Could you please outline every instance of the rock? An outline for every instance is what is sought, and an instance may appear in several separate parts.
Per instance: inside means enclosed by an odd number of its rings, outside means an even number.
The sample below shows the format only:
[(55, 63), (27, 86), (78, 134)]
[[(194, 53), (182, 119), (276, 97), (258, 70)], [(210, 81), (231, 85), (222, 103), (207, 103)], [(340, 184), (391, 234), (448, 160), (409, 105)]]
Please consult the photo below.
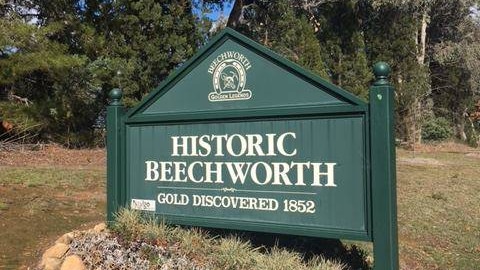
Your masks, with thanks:
[(43, 258), (52, 258), (61, 259), (66, 253), (69, 250), (69, 246), (65, 244), (61, 243), (57, 243), (52, 247), (46, 250), (42, 257)]
[(98, 233), (102, 232), (106, 230), (106, 225), (105, 223), (101, 223), (97, 225), (96, 225), (93, 230)]
[(44, 270), (59, 270), (62, 262), (62, 260), (57, 258), (53, 258), (49, 257), (50, 258), (45, 258), (42, 260), (41, 267)]
[(71, 232), (63, 235), (59, 238), (57, 239), (55, 243), (61, 243), (67, 245), (69, 245), (75, 237), (73, 232)]
[(66, 257), (60, 269), (61, 270), (86, 270), (86, 268), (82, 260), (79, 256), (75, 255), (71, 255), (67, 257)]

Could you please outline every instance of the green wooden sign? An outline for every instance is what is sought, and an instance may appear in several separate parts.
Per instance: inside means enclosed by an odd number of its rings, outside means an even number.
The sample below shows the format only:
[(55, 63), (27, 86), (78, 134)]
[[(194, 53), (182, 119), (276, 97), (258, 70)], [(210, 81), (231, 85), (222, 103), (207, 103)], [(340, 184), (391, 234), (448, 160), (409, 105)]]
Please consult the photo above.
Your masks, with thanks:
[(108, 220), (112, 221), (113, 213), (123, 206), (153, 213), (171, 223), (189, 225), (369, 241), (374, 242), (375, 269), (398, 269), (396, 225), (395, 169), (393, 134), (393, 89), (386, 80), (389, 72), (387, 64), (378, 64), (375, 70), (377, 80), (371, 89), (368, 103), (308, 72), (234, 31), (227, 28), (195, 56), (167, 79), (137, 106), (126, 113), (121, 105), (121, 91), (116, 89), (111, 92), (112, 103), (108, 108), (107, 125), (108, 161)]

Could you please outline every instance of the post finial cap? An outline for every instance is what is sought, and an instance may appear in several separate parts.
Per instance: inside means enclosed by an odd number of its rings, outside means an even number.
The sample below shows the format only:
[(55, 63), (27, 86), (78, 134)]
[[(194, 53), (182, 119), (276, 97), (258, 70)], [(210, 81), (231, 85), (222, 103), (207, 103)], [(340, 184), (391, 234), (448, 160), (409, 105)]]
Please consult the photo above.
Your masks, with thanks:
[(114, 88), (109, 92), (109, 96), (111, 100), (111, 105), (118, 105), (122, 104), (120, 102), (122, 98), (123, 94), (122, 90), (118, 88)]
[(385, 62), (378, 62), (374, 65), (373, 69), (376, 79), (386, 79), (390, 75), (391, 69), (389, 65)]
[(373, 70), (375, 77), (375, 85), (379, 85), (388, 84), (388, 78), (391, 72), (391, 69), (389, 65), (385, 62), (378, 62), (374, 65)]

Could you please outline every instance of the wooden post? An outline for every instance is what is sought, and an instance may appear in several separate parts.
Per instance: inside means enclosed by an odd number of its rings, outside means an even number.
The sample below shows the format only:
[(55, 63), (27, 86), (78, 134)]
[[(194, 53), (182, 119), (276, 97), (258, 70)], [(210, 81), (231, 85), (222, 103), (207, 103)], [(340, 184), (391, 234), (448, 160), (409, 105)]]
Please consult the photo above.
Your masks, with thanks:
[(109, 105), (107, 108), (107, 182), (107, 222), (110, 223), (114, 220), (114, 215), (118, 210), (119, 206), (123, 204), (122, 193), (122, 177), (121, 173), (122, 167), (122, 152), (121, 147), (123, 139), (122, 124), (124, 113), (124, 108), (121, 103), (122, 93), (121, 89), (112, 89), (109, 94), (111, 100)]
[(370, 90), (369, 104), (370, 114), (371, 154), (372, 182), (372, 195), (373, 209), (372, 213), (373, 223), (374, 270), (395, 270), (399, 268), (398, 255), (397, 216), (396, 189), (395, 135), (394, 122), (394, 89), (389, 83), (388, 78), (390, 71), (390, 67), (385, 62), (379, 62), (374, 67), (375, 81)]

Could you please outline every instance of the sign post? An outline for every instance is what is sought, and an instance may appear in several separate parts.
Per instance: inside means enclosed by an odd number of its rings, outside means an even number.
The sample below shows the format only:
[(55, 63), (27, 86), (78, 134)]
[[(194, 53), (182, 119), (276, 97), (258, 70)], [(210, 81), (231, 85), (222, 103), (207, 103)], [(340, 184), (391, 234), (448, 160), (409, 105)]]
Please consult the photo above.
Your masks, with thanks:
[(370, 90), (369, 104), (370, 108), (371, 149), (372, 183), (373, 221), (373, 229), (374, 259), (375, 269), (398, 269), (398, 245), (397, 232), (396, 177), (394, 117), (394, 89), (387, 80), (390, 73), (390, 67), (385, 63), (381, 62), (374, 65), (374, 72), (376, 79)]
[(398, 269), (395, 181), (395, 157), (393, 119), (393, 88), (388, 84), (389, 67), (383, 63), (376, 65), (374, 71), (377, 78), (370, 91), (370, 104), (309, 72), (231, 29), (226, 29), (214, 38), (210, 43), (153, 91), (138, 105), (125, 113), (121, 103), (122, 92), (116, 88), (110, 93), (111, 103), (107, 110), (107, 218), (110, 222), (120, 206), (152, 213), (167, 222), (176, 224), (374, 242), (375, 270)]
[(123, 177), (122, 172), (123, 168), (122, 163), (123, 158), (122, 152), (124, 148), (123, 141), (124, 132), (123, 123), (124, 109), (121, 100), (123, 94), (120, 89), (112, 89), (109, 94), (110, 100), (110, 104), (107, 108), (107, 117), (106, 121), (107, 125), (107, 203), (107, 221), (112, 222), (114, 218), (114, 214), (118, 211), (120, 207), (124, 205), (122, 196), (122, 192), (125, 192), (125, 188), (122, 184)]

